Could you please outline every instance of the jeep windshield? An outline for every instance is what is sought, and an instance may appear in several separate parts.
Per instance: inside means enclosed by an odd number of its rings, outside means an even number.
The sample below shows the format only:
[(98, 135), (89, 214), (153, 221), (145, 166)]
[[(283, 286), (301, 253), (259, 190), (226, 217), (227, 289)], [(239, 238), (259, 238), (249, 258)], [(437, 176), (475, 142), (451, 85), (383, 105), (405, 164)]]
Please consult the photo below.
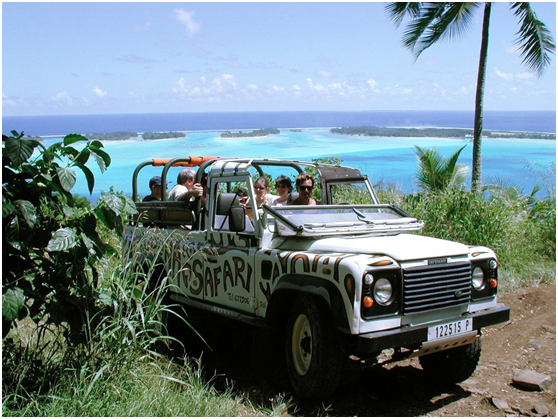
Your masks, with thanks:
[(286, 236), (296, 235), (301, 236), (320, 236), (325, 235), (379, 233), (395, 232), (419, 230), (423, 227), (423, 222), (418, 220), (396, 207), (389, 205), (352, 205), (284, 206), (270, 207), (264, 204), (264, 212), (267, 218), (271, 218), (275, 220), (276, 231), (279, 235)]

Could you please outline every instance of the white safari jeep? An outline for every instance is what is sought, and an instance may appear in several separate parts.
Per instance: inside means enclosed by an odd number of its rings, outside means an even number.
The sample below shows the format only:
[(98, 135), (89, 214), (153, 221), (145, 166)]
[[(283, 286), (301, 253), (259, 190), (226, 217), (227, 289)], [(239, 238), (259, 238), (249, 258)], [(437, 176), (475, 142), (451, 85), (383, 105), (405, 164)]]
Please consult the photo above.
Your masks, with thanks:
[[(287, 364), (292, 388), (300, 397), (323, 398), (331, 394), (339, 384), (343, 366), (349, 357), (371, 364), (418, 356), (423, 369), (446, 381), (461, 382), (473, 373), (480, 357), (482, 328), (509, 320), (510, 308), (497, 303), (497, 258), (490, 249), (416, 235), (424, 224), (396, 207), (379, 203), (368, 178), (355, 169), (343, 166), (284, 160), (205, 157), (182, 158), (149, 160), (139, 165), (133, 176), (133, 194), (137, 202), (137, 174), (146, 166), (160, 166), (165, 199), (167, 173), (175, 166), (197, 167), (197, 181), (207, 180), (208, 193), (205, 198), (187, 202), (152, 201), (136, 203), (140, 214), (125, 228), (124, 245), (128, 255), (139, 255), (162, 267), (152, 279), (155, 288), (161, 277), (167, 276), (174, 285), (169, 291), (172, 300), (255, 325), (273, 328), (285, 338)], [(241, 187), (248, 191), (249, 202), (256, 202), (253, 179), (264, 174), (294, 176), (308, 170), (316, 177), (318, 206), (285, 205), (256, 208), (240, 205), (235, 189)]]

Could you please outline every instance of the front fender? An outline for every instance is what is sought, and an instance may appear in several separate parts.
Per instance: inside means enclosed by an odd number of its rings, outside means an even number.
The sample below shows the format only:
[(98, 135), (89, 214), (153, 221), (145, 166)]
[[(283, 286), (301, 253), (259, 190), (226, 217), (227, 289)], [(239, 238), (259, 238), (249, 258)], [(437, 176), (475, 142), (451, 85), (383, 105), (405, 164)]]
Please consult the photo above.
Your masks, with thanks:
[(279, 280), (273, 292), (266, 315), (266, 321), (270, 324), (276, 324), (286, 318), (288, 311), (292, 305), (296, 295), (301, 293), (314, 296), (325, 305), (327, 306), (332, 317), (331, 319), (336, 327), (344, 331), (350, 331), (347, 313), (344, 300), (338, 287), (330, 281), (308, 275), (295, 274), (291, 274), (283, 277)]

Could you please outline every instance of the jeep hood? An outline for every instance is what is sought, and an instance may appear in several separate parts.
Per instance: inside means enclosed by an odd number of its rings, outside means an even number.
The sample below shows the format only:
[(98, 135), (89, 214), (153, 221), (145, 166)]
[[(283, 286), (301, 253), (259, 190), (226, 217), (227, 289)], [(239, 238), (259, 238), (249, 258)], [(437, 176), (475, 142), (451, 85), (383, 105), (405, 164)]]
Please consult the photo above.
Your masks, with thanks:
[(455, 242), (412, 234), (399, 234), (393, 235), (367, 237), (357, 236), (350, 237), (346, 236), (315, 239), (297, 238), (289, 238), (278, 247), (283, 250), (306, 251), (313, 253), (331, 252), (340, 253), (375, 254), (387, 255), (398, 261), (403, 261), (461, 255), (466, 255), (470, 252), (468, 246)]

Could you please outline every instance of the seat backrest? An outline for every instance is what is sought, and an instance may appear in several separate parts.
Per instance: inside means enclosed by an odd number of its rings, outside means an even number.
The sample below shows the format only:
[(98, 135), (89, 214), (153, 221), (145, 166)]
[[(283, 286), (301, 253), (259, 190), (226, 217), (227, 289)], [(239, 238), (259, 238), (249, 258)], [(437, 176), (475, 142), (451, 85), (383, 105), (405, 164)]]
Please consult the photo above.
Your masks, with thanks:
[(231, 208), (240, 206), (238, 195), (235, 193), (221, 193), (218, 198), (217, 201), (216, 215), (220, 215), (224, 216), (229, 215)]

